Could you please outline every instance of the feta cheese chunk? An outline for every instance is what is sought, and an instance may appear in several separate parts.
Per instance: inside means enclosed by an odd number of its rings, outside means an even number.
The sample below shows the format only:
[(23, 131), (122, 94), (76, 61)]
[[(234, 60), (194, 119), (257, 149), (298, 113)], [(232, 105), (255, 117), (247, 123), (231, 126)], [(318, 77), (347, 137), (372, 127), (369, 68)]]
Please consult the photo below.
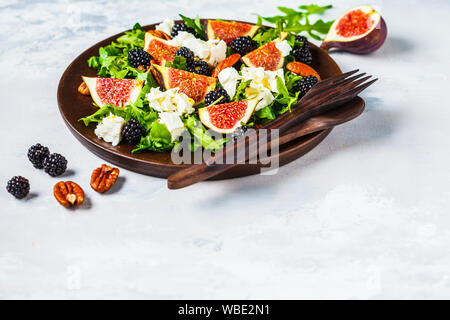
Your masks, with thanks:
[(174, 27), (174, 20), (166, 18), (162, 23), (161, 23), (156, 26), (155, 29), (158, 30), (165, 32), (168, 35), (170, 35), (173, 27)]
[(106, 142), (111, 142), (113, 146), (117, 146), (120, 142), (122, 138), (122, 129), (125, 124), (124, 118), (111, 114), (103, 119), (97, 126), (95, 130), (95, 134), (96, 134), (98, 138), (102, 139)]
[(219, 81), (222, 85), (225, 90), (228, 94), (231, 100), (234, 96), (236, 91), (237, 81), (242, 78), (241, 77), (236, 69), (232, 67), (228, 67), (221, 71), (218, 75), (218, 79)]
[(246, 89), (245, 93), (248, 99), (250, 100), (254, 99), (259, 100), (255, 108), (255, 112), (256, 111), (260, 110), (269, 105), (273, 102), (275, 98), (270, 90), (266, 88), (262, 87), (255, 87), (251, 85)]
[(160, 112), (159, 115), (160, 117), (159, 122), (162, 124), (166, 125), (167, 128), (171, 134), (172, 138), (172, 142), (176, 140), (183, 132), (185, 129), (184, 123), (181, 120), (179, 114), (178, 114), (174, 112)]
[(282, 41), (275, 44), (275, 45), (278, 50), (280, 50), (281, 53), (283, 57), (285, 57), (289, 55), (292, 49), (288, 42), (285, 40)]
[(146, 96), (150, 106), (154, 109), (159, 112), (175, 112), (181, 115), (185, 115), (192, 114), (195, 110), (193, 106), (194, 104), (194, 100), (190, 98), (185, 94), (178, 91), (180, 88), (173, 88), (165, 91), (161, 91), (159, 87), (155, 88), (151, 88), (150, 92)]
[(280, 77), (284, 83), (284, 75), (283, 68), (275, 71), (266, 71), (261, 67), (256, 68), (252, 67), (244, 67), (241, 72), (242, 74), (242, 80), (245, 81), (251, 80), (250, 84), (245, 93), (248, 99), (255, 99), (259, 100), (255, 108), (255, 112), (269, 105), (273, 102), (275, 98), (272, 93), (278, 93), (277, 84), (277, 78)]
[(170, 45), (179, 47), (183, 46), (189, 48), (193, 52), (195, 56), (199, 57), (201, 59), (205, 59), (209, 57), (210, 53), (210, 49), (207, 43), (204, 41), (195, 37), (194, 35), (185, 31), (179, 31), (177, 36), (166, 42)]
[(211, 39), (206, 42), (209, 48), (210, 52), (207, 62), (210, 65), (214, 67), (216, 66), (222, 61), (226, 58), (226, 53), (227, 47), (226, 43), (222, 40), (215, 39)]
[(197, 57), (208, 62), (208, 65), (215, 66), (219, 63), (226, 58), (226, 51), (227, 47), (226, 43), (222, 40), (212, 40), (204, 41), (195, 37), (193, 34), (183, 31), (179, 31), (177, 36), (166, 42), (170, 45), (180, 47), (184, 46), (191, 50), (194, 54)]
[(273, 92), (279, 93), (278, 92), (277, 86), (276, 82), (277, 82), (276, 78), (280, 77), (284, 83), (284, 72), (282, 68), (275, 71), (266, 71), (261, 67), (244, 67), (241, 72), (243, 81), (253, 80), (250, 85), (255, 88), (261, 87), (259, 88), (265, 88)]

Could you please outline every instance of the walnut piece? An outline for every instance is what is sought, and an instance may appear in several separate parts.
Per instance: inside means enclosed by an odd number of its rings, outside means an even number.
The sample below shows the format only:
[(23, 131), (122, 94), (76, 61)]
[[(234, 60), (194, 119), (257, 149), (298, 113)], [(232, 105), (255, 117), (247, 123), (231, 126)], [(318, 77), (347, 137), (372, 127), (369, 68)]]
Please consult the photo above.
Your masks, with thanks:
[(116, 181), (119, 174), (119, 169), (103, 164), (92, 172), (90, 186), (91, 184), (92, 189), (100, 193), (108, 191)]
[(83, 203), (84, 199), (84, 191), (79, 185), (74, 182), (70, 181), (61, 181), (54, 185), (53, 192), (55, 197), (58, 202), (65, 207), (77, 206)]
[(78, 92), (83, 95), (89, 95), (90, 93), (90, 91), (85, 82), (83, 81), (79, 86), (78, 88)]

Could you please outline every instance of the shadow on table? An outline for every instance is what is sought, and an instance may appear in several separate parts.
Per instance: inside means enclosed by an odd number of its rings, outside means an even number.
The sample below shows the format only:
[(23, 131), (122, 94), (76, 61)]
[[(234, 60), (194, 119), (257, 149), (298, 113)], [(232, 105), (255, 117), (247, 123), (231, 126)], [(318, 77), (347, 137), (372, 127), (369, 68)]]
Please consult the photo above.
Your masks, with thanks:
[[(305, 156), (279, 168), (278, 174), (271, 176), (264, 176), (257, 175), (229, 180), (223, 181), (220, 183), (226, 183), (230, 182), (233, 186), (231, 190), (227, 190), (227, 199), (231, 199), (236, 196), (245, 192), (246, 196), (258, 195), (263, 189), (267, 195), (270, 188), (276, 189), (277, 184), (284, 183), (290, 179), (294, 178), (298, 179), (298, 176), (286, 174), (289, 170), (301, 171), (305, 170), (310, 166), (341, 152), (346, 151), (357, 146), (373, 143), (378, 140), (384, 140), (389, 138), (395, 130), (400, 119), (398, 114), (392, 110), (388, 110), (377, 108), (381, 103), (381, 99), (374, 97), (365, 98), (367, 107), (363, 114), (349, 123), (341, 125), (338, 129), (333, 130), (327, 138), (318, 146)], [(223, 202), (228, 200), (223, 199), (208, 199), (208, 201), (214, 201)]]
[(388, 33), (388, 36), (385, 42), (381, 48), (379, 49), (384, 57), (387, 59), (393, 58), (397, 58), (400, 56), (402, 56), (407, 52), (411, 51), (414, 47), (414, 46), (413, 42), (403, 38), (395, 37), (396, 36), (390, 37)]

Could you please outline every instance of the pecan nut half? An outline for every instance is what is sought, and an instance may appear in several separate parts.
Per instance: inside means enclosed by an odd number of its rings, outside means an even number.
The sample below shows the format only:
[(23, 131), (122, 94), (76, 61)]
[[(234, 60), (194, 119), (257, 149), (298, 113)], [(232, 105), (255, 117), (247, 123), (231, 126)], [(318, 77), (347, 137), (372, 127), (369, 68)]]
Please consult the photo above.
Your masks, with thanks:
[(92, 189), (100, 193), (108, 191), (116, 181), (119, 174), (119, 169), (103, 164), (92, 172), (90, 186), (91, 184)]
[(154, 36), (165, 40), (169, 40), (172, 39), (169, 35), (164, 32), (160, 30), (149, 30), (148, 33)]
[(78, 88), (78, 92), (83, 95), (89, 95), (90, 93), (90, 91), (85, 82), (83, 81), (79, 86)]
[(314, 76), (320, 81), (321, 79), (320, 75), (313, 68), (306, 64), (300, 62), (294, 61), (296, 62), (291, 62), (286, 65), (287, 70), (288, 70), (293, 73), (299, 75), (303, 77), (306, 77), (311, 75)]
[(54, 185), (53, 192), (55, 197), (58, 202), (65, 207), (77, 206), (83, 203), (84, 199), (84, 191), (79, 185), (74, 182), (70, 181), (61, 181)]

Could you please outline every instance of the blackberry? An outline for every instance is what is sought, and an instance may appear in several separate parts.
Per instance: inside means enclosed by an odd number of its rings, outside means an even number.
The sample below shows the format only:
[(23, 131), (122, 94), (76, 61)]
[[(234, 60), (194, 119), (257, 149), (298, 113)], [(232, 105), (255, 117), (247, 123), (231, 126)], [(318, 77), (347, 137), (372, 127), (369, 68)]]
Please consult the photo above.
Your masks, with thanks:
[(216, 101), (221, 97), (223, 98), (218, 102), (218, 104), (222, 104), (230, 102), (230, 98), (228, 94), (225, 90), (224, 88), (220, 87), (212, 91), (211, 91), (205, 95), (205, 97), (204, 102), (206, 106), (213, 104)]
[(185, 58), (188, 66), (192, 64), (194, 61), (194, 54), (189, 48), (182, 46), (184, 47), (181, 47), (176, 51), (175, 56), (180, 56)]
[(29, 148), (27, 154), (28, 158), (35, 168), (40, 169), (44, 168), (43, 167), (43, 162), (45, 158), (49, 156), (50, 153), (48, 148), (41, 145), (41, 144), (37, 143)]
[(146, 131), (144, 127), (140, 124), (138, 120), (134, 118), (131, 118), (125, 125), (122, 130), (122, 134), (123, 138), (126, 142), (130, 144), (135, 145), (140, 142), (141, 137), (145, 135)]
[(57, 153), (53, 153), (44, 159), (43, 164), (45, 172), (54, 177), (62, 174), (66, 171), (67, 165), (67, 161), (65, 157)]
[(295, 89), (296, 93), (298, 91), (300, 91), (299, 97), (303, 97), (318, 81), (318, 79), (314, 76), (310, 75), (301, 79)]
[(180, 22), (182, 23), (175, 24), (173, 28), (172, 27), (171, 36), (173, 37), (177, 36), (179, 31), (184, 31), (188, 32), (192, 34), (195, 34), (195, 32), (193, 28), (189, 27), (188, 28), (184, 22)]
[(152, 59), (151, 55), (147, 52), (143, 50), (139, 49), (131, 49), (128, 54), (128, 58), (129, 62), (132, 67), (137, 68), (142, 65), (142, 66), (147, 67), (145, 66), (150, 66), (150, 60)]
[(248, 130), (248, 126), (243, 126), (236, 128), (236, 130), (231, 134), (232, 139), (236, 140), (245, 135), (246, 131)]
[(248, 36), (243, 36), (245, 37), (239, 37), (231, 41), (230, 45), (233, 50), (237, 53), (241, 54), (243, 56), (257, 48), (257, 43)]
[(19, 199), (21, 199), (28, 195), (30, 188), (29, 180), (21, 176), (15, 176), (7, 182), (7, 186), (6, 187), (7, 191), (15, 197)]
[(211, 74), (211, 70), (207, 62), (202, 60), (197, 60), (188, 66), (187, 71), (194, 73), (201, 74), (201, 75), (210, 76)]
[(297, 61), (310, 65), (312, 61), (312, 57), (309, 47), (302, 47), (298, 48), (295, 48), (292, 52), (293, 55), (296, 61)]
[(309, 48), (309, 43), (306, 37), (305, 36), (297, 35), (295, 37), (295, 41), (302, 42), (303, 42), (303, 45), (300, 47), (305, 47)]

